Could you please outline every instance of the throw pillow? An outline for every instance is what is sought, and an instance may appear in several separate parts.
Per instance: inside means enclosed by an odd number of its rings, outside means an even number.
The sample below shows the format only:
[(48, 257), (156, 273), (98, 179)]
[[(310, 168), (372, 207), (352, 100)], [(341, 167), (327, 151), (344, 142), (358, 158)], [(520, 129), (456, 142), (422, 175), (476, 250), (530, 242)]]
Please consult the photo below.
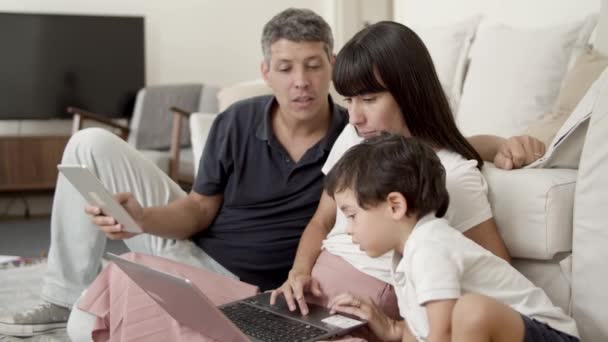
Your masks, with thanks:
[(583, 25), (582, 20), (580, 23), (547, 28), (514, 28), (502, 25), (481, 25), (472, 48), (470, 64), (464, 86), (460, 104), (456, 118), (459, 126), (465, 136), (480, 134), (490, 134), (506, 137), (522, 134), (532, 121), (536, 120), (551, 109), (555, 101), (576, 41)]
[(546, 114), (540, 119), (532, 123), (528, 128), (526, 133), (539, 139), (549, 146), (560, 127), (561, 127), (593, 83), (608, 66), (608, 57), (602, 55), (597, 51), (588, 49), (579, 57), (570, 71), (566, 74), (559, 94), (556, 103), (552, 112)]
[(454, 113), (456, 112), (460, 98), (464, 76), (466, 63), (472, 41), (481, 18), (481, 16), (474, 16), (469, 19), (459, 22), (442, 26), (434, 27), (411, 27), (424, 42), (432, 58), (440, 81)]
[(264, 81), (260, 79), (256, 80), (243, 82), (221, 89), (218, 93), (219, 112), (223, 112), (227, 107), (236, 102), (247, 98), (265, 95), (272, 94), (272, 89), (266, 85)]

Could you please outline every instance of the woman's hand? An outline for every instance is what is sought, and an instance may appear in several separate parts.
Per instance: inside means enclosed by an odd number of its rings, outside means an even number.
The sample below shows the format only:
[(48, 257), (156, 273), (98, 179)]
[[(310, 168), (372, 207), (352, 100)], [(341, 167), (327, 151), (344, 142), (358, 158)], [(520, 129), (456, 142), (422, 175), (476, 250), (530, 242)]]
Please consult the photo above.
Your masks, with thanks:
[(309, 313), (309, 309), (305, 299), (305, 292), (313, 295), (319, 297), (323, 295), (319, 282), (309, 274), (292, 270), (289, 274), (287, 281), (280, 287), (272, 291), (270, 300), (270, 304), (274, 305), (279, 295), (283, 295), (291, 312), (292, 311), (296, 310), (296, 303), (299, 308), (302, 315), (306, 315)]
[(383, 313), (379, 307), (370, 300), (366, 300), (356, 297), (349, 293), (343, 293), (333, 298), (328, 304), (328, 308), (332, 314), (338, 312), (346, 313), (367, 321), (369, 328), (373, 331), (376, 336), (385, 341), (402, 341), (404, 330), (404, 324), (391, 319)]
[(494, 164), (499, 168), (508, 170), (521, 168), (535, 161), (544, 155), (545, 151), (545, 146), (543, 142), (531, 136), (524, 135), (522, 136), (514, 136), (507, 139), (500, 146), (494, 160)]

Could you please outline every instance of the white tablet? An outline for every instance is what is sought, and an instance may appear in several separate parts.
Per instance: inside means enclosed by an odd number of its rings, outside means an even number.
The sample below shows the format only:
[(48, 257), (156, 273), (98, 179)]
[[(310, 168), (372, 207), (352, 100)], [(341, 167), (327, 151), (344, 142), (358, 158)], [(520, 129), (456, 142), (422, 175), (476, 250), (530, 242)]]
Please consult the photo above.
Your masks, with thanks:
[(123, 230), (128, 232), (137, 233), (142, 233), (143, 231), (135, 221), (125, 209), (102, 184), (96, 176), (84, 165), (67, 165), (59, 164), (58, 169), (75, 188), (77, 189), (90, 205), (100, 207), (104, 214), (115, 218), (117, 222), (123, 225)]

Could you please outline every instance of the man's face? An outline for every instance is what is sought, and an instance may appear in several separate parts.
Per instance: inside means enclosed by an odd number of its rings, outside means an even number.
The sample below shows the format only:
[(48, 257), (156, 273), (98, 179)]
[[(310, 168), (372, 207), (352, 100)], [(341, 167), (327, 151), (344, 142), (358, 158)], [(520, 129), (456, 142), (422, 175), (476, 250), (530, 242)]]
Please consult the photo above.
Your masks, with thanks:
[(295, 119), (304, 121), (313, 120), (326, 109), (328, 92), (332, 71), (332, 64), (324, 48), (324, 42), (295, 42), (284, 39), (279, 39), (270, 46), (271, 56), (269, 61), (262, 62), (262, 74), (268, 85), (272, 88), (280, 107), (281, 112)]

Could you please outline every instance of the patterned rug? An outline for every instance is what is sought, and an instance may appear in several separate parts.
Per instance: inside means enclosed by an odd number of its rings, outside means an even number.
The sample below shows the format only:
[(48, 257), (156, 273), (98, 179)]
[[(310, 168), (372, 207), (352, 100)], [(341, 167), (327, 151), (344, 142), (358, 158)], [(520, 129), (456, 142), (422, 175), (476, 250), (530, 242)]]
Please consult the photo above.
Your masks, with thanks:
[[(39, 295), (43, 276), (46, 269), (46, 260), (43, 258), (28, 258), (0, 264), (0, 313), (17, 311), (26, 309), (40, 302)], [(50, 342), (69, 341), (65, 330), (58, 330), (48, 334), (27, 338), (19, 338), (0, 335), (0, 342), (18, 342), (23, 341)]]

